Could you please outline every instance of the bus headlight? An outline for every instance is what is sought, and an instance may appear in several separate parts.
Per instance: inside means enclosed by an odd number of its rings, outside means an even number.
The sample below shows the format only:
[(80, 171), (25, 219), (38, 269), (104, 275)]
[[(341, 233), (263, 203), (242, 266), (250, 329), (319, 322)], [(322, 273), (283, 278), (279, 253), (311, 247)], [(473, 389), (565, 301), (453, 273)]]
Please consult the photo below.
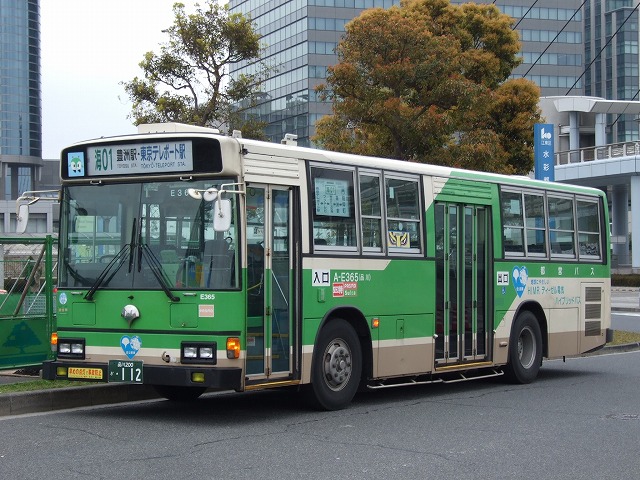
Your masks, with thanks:
[(198, 347), (186, 346), (184, 347), (183, 348), (183, 357), (186, 358), (192, 359), (197, 358), (198, 354)]
[(217, 346), (216, 342), (183, 342), (181, 345), (181, 362), (193, 364), (195, 363), (202, 364), (202, 363), (207, 364), (215, 365), (217, 360), (216, 357), (216, 350)]
[(199, 350), (200, 358), (207, 359), (212, 359), (214, 354), (213, 352), (213, 348), (211, 347), (201, 347)]
[(57, 356), (60, 358), (81, 359), (85, 359), (85, 339), (75, 339), (59, 338), (57, 344)]

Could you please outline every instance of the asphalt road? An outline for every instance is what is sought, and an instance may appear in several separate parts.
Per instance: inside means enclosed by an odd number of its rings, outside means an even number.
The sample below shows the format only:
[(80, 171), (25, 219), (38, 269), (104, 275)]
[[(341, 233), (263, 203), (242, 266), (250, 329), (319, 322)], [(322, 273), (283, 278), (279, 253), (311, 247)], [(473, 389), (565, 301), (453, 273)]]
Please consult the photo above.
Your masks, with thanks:
[[(77, 407), (136, 401), (143, 399), (156, 398), (156, 394), (152, 388), (126, 385), (101, 385), (97, 387), (58, 389), (14, 394), (0, 395), (0, 417), (10, 415), (49, 411)], [(640, 297), (640, 289), (613, 288), (612, 293), (612, 328), (619, 330), (640, 332), (640, 308), (634, 308)], [(33, 380), (34, 377), (14, 375), (10, 371), (0, 372), (0, 383), (14, 383)]]
[(292, 393), (281, 390), (242, 394), (208, 395), (192, 405), (178, 405), (162, 400), (2, 418), (0, 422), (0, 478), (24, 479), (145, 478), (163, 479), (186, 478), (255, 479), (416, 479), (420, 478), (623, 479), (635, 478), (640, 468), (640, 350), (629, 353), (584, 357), (544, 363), (539, 379), (531, 385), (507, 385), (495, 380), (458, 384), (421, 386), (359, 394), (350, 408), (337, 412), (310, 412)]
[(617, 330), (631, 332), (640, 332), (640, 312), (612, 312), (612, 329)]

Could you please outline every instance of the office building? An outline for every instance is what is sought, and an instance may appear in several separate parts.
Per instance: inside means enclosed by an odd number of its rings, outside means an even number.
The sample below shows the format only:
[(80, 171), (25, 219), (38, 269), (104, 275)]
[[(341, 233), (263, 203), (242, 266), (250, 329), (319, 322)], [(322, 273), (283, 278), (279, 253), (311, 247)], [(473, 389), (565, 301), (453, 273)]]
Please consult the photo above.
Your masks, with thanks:
[[(360, 14), (364, 9), (376, 7), (389, 8), (393, 5), (400, 4), (400, 0), (229, 0), (229, 7), (232, 12), (240, 12), (251, 17), (262, 37), (263, 44), (267, 44), (266, 61), (278, 67), (264, 85), (264, 95), (257, 109), (261, 118), (268, 123), (266, 132), (269, 141), (279, 142), (286, 133), (298, 135), (298, 145), (310, 146), (310, 138), (315, 134), (315, 124), (320, 117), (331, 113), (331, 104), (318, 101), (314, 88), (318, 85), (326, 82), (327, 67), (336, 63), (335, 47), (344, 33), (344, 24)], [(238, 75), (254, 67), (241, 62), (232, 68), (231, 75)]]
[[(25, 191), (38, 189), (42, 171), (46, 169), (42, 157), (41, 75), (40, 68), (40, 21), (39, 0), (0, 0), (0, 178), (0, 234), (15, 232), (16, 199)], [(41, 205), (35, 206), (27, 230), (33, 233), (44, 233), (53, 231), (52, 204), (44, 201)]]
[[(278, 68), (267, 81), (264, 88), (264, 96), (256, 110), (262, 119), (268, 123), (267, 136), (270, 141), (279, 142), (286, 132), (296, 134), (300, 145), (310, 145), (310, 139), (315, 133), (314, 125), (319, 118), (332, 112), (330, 104), (317, 101), (314, 86), (326, 82), (326, 67), (338, 62), (334, 50), (344, 32), (344, 24), (366, 9), (377, 7), (387, 8), (399, 4), (399, 0), (229, 0), (231, 12), (240, 12), (251, 17), (267, 46), (266, 60)], [(498, 0), (495, 5), (514, 18), (522, 40), (523, 64), (513, 73), (516, 77), (525, 75), (541, 87), (542, 95), (565, 95), (569, 90), (572, 95), (583, 95), (583, 61), (582, 12), (579, 0), (568, 0), (560, 4), (555, 0), (518, 0)], [(252, 70), (253, 66), (242, 63), (232, 67), (231, 76)], [(476, 0), (476, 3), (494, 3), (490, 0)], [(465, 2), (452, 0), (453, 5)]]
[[(560, 2), (553, 0), (473, 0), (478, 4), (495, 4), (501, 11), (514, 19), (514, 26), (520, 35), (522, 64), (514, 70), (512, 77), (525, 77), (536, 83), (541, 88), (541, 96), (574, 95), (584, 95), (583, 14), (580, 0), (567, 0)], [(467, 2), (459, 0), (452, 0), (451, 4), (461, 4)]]
[[(590, 0), (585, 6), (584, 24), (585, 71), (585, 95), (605, 98), (609, 100), (640, 100), (639, 63), (638, 0)], [(637, 115), (621, 114), (609, 115), (607, 117), (607, 143), (634, 141), (639, 139)]]

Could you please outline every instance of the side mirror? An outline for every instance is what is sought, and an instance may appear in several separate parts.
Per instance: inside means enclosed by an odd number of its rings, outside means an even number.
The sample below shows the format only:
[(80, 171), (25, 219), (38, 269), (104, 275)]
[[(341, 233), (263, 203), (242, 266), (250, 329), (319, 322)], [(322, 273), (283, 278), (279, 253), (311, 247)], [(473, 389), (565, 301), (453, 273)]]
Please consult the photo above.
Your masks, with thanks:
[(19, 205), (16, 226), (16, 233), (21, 234), (25, 233), (29, 217), (29, 204), (23, 204)]
[(227, 199), (222, 199), (218, 198), (213, 205), (213, 225), (214, 231), (221, 232), (228, 231), (231, 225), (232, 215), (231, 200)]

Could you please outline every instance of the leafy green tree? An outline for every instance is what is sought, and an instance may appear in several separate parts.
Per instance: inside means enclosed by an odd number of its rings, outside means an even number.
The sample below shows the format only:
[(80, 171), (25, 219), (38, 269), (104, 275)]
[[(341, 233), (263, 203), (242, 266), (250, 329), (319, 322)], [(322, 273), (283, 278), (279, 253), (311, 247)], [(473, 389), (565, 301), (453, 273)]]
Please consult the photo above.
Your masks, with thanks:
[[(254, 105), (261, 84), (269, 69), (260, 59), (262, 51), (259, 34), (255, 32), (250, 19), (240, 14), (231, 14), (226, 6), (219, 6), (215, 0), (207, 0), (204, 8), (197, 4), (195, 13), (187, 14), (183, 3), (174, 4), (174, 24), (165, 30), (170, 40), (160, 45), (160, 53), (147, 52), (140, 64), (144, 74), (143, 78), (136, 77), (123, 85), (133, 105), (131, 116), (135, 124), (161, 122), (179, 122), (228, 130), (241, 129), (244, 137), (259, 138), (263, 136), (264, 124), (245, 112)], [(241, 75), (233, 80), (228, 73), (230, 64), (243, 61), (256, 63), (255, 73)]]
[(327, 149), (513, 174), (527, 174), (533, 166), (533, 124), (541, 120), (537, 104), (540, 90), (531, 81), (507, 79), (520, 60), (517, 56), (520, 44), (511, 19), (492, 5), (465, 4), (460, 6), (451, 5), (448, 0), (403, 0), (400, 5), (387, 9), (369, 9), (347, 24), (345, 36), (337, 48), (339, 62), (328, 70), (327, 84), (318, 88), (321, 97), (333, 101), (333, 115), (320, 119), (315, 142)]

